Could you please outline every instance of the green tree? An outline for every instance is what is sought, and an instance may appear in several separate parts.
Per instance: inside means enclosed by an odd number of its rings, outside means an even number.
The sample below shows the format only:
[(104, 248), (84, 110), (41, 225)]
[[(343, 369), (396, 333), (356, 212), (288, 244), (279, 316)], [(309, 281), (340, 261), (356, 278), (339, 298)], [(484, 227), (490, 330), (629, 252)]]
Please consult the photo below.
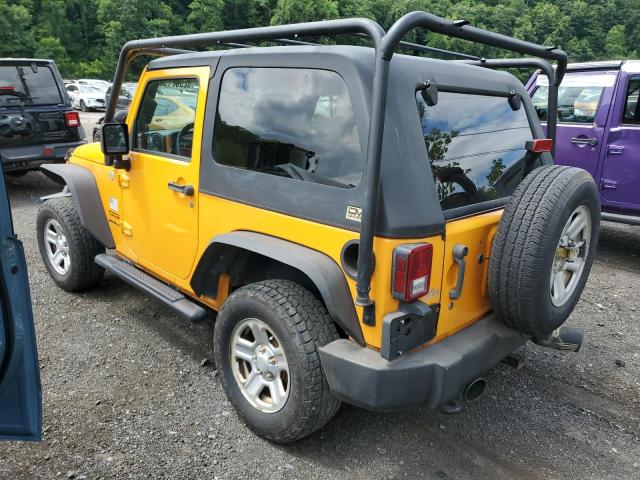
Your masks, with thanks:
[(271, 19), (271, 24), (273, 25), (302, 22), (307, 21), (316, 21), (328, 19), (333, 19), (338, 17), (338, 4), (337, 0), (279, 0)]
[(104, 64), (110, 72), (114, 70), (121, 47), (129, 40), (152, 37), (159, 37), (179, 33), (184, 27), (184, 21), (173, 15), (172, 9), (165, 2), (152, 0), (98, 0), (97, 20), (105, 40), (104, 51)]
[(26, 57), (31, 56), (35, 47), (34, 33), (32, 27), (32, 17), (31, 12), (33, 8), (32, 2), (27, 0), (14, 2), (0, 1), (0, 55), (10, 57)]
[(629, 53), (626, 41), (625, 25), (615, 25), (607, 32), (605, 47), (605, 54), (608, 59), (624, 59), (628, 57)]
[(225, 29), (232, 29), (253, 27), (269, 25), (278, 0), (226, 0), (224, 7), (224, 25)]
[(48, 36), (40, 39), (37, 44), (34, 54), (35, 57), (40, 58), (53, 59), (61, 71), (66, 73), (71, 71), (73, 68), (70, 57), (58, 38)]
[(190, 12), (187, 18), (189, 25), (199, 32), (210, 31), (216, 31), (224, 29), (224, 12), (225, 0), (194, 0), (189, 6)]
[[(213, 31), (356, 16), (374, 19), (387, 30), (400, 16), (414, 10), (424, 10), (449, 19), (464, 19), (474, 25), (534, 42), (565, 48), (573, 62), (613, 58), (637, 58), (640, 41), (640, 11), (637, 0), (298, 0), (0, 0), (0, 56), (49, 56), (57, 60), (64, 75), (111, 77), (120, 49), (127, 40), (193, 32)], [(406, 40), (487, 57), (517, 55), (501, 50), (415, 29), (407, 35)], [(142, 58), (133, 66), (134, 73), (145, 63)], [(348, 39), (357, 44), (365, 40)]]

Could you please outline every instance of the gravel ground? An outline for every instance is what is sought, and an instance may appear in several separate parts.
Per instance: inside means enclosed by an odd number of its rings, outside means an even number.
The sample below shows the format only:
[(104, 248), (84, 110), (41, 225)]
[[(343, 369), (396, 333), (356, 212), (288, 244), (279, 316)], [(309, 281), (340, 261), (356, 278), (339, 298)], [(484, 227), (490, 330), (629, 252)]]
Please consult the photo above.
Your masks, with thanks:
[(211, 361), (212, 325), (188, 323), (108, 274), (100, 287), (76, 296), (59, 290), (46, 273), (36, 246), (35, 219), (39, 196), (57, 191), (57, 186), (38, 173), (31, 173), (21, 179), (8, 179), (17, 233), (25, 243), (39, 346), (44, 403), (44, 440), (39, 444), (9, 443), (0, 444), (0, 479), (99, 479), (148, 478), (161, 479), (291, 478), (578, 479), (640, 479), (640, 356), (637, 344), (640, 333), (637, 304), (640, 287), (640, 228), (605, 224), (598, 256), (586, 290), (569, 323), (586, 328), (586, 340), (579, 354), (557, 352), (528, 345), (525, 366), (517, 371), (501, 365), (488, 372), (489, 395), (454, 416), (422, 409), (390, 414), (375, 414), (345, 405), (325, 429), (293, 446), (275, 446), (256, 437), (243, 425), (227, 401)]

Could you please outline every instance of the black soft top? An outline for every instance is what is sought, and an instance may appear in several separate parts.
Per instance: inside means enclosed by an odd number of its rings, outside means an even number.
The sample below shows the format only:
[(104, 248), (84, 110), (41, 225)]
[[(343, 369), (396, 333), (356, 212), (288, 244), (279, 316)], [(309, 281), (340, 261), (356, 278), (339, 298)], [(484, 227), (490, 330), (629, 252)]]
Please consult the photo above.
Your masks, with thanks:
[[(462, 62), (395, 54), (391, 60), (381, 167), (380, 195), (383, 200), (379, 204), (376, 226), (376, 235), (395, 238), (420, 238), (444, 232), (445, 217), (440, 207), (436, 187), (427, 159), (427, 155), (416, 106), (415, 92), (425, 81), (434, 82), (441, 91), (466, 92), (507, 97), (514, 92), (520, 93), (529, 118), (536, 118), (528, 96), (521, 82), (509, 73), (466, 64)], [(374, 49), (354, 46), (281, 46), (239, 48), (230, 50), (187, 53), (158, 58), (149, 63), (148, 70), (203, 66), (211, 66), (215, 73), (207, 105), (206, 122), (213, 124), (217, 101), (215, 86), (226, 69), (236, 66), (317, 68), (337, 71), (347, 83), (356, 114), (363, 155), (366, 150), (374, 67)], [(329, 196), (323, 186), (301, 184), (299, 197), (293, 203), (290, 198), (296, 194), (276, 184), (283, 179), (255, 175), (252, 189), (240, 188), (244, 182), (233, 175), (254, 175), (215, 165), (208, 148), (203, 148), (201, 173), (201, 191), (300, 217), (358, 231), (361, 225), (344, 217), (346, 205), (364, 207), (364, 182), (354, 189), (334, 189)], [(535, 137), (544, 137), (537, 122), (531, 122)], [(209, 145), (211, 129), (205, 129), (203, 141)]]
[[(374, 67), (374, 52), (373, 48), (343, 45), (332, 46), (316, 45), (311, 46), (295, 46), (249, 47), (215, 51), (193, 52), (157, 58), (151, 61), (148, 66), (148, 70), (153, 70), (169, 68), (204, 66), (214, 64), (221, 58), (229, 56), (251, 56), (258, 55), (271, 57), (275, 66), (280, 57), (296, 54), (321, 56), (326, 55), (341, 56), (357, 65), (364, 74), (372, 75)], [(505, 72), (467, 65), (462, 62), (406, 55), (396, 53), (391, 61), (392, 69), (407, 70), (407, 73), (417, 68), (433, 68), (434, 75), (449, 78), (453, 76), (459, 77), (459, 82), (464, 83), (466, 78), (470, 85), (480, 82), (488, 82), (495, 86), (497, 81), (507, 88), (522, 84), (515, 77)]]

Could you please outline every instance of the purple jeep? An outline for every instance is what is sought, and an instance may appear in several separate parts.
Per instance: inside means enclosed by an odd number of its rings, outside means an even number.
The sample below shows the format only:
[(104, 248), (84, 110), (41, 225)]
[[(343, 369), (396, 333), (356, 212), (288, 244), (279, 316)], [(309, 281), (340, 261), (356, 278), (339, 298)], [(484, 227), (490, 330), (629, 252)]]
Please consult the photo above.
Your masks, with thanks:
[[(595, 62), (570, 65), (559, 89), (558, 110), (558, 120), (555, 161), (560, 164), (580, 167), (590, 172), (599, 186), (604, 220), (640, 225), (640, 104), (639, 100), (640, 82), (640, 61), (616, 61), (612, 62)], [(541, 122), (546, 126), (547, 110), (548, 78), (536, 72), (528, 82), (527, 89), (531, 96)]]

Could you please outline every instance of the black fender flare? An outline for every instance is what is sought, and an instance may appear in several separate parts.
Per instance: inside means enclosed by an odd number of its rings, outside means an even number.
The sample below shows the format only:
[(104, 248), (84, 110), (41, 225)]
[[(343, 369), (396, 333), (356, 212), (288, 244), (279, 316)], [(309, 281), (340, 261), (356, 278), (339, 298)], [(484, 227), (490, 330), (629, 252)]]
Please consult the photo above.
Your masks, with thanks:
[[(40, 167), (43, 173), (55, 181), (67, 186), (75, 207), (78, 212), (82, 224), (101, 244), (110, 249), (115, 248), (115, 243), (103, 207), (99, 190), (93, 174), (90, 170), (78, 165), (65, 163), (67, 164), (47, 164)], [(67, 195), (63, 193), (41, 199)]]
[(343, 271), (334, 260), (325, 254), (292, 242), (268, 235), (247, 231), (236, 231), (214, 237), (205, 250), (196, 267), (190, 283), (195, 293), (201, 295), (216, 296), (218, 280), (220, 273), (229, 273), (229, 269), (236, 259), (235, 251), (242, 250), (260, 255), (286, 265), (306, 275), (316, 287), (324, 302), (331, 317), (342, 330), (363, 346), (364, 338), (355, 308), (353, 298)]

